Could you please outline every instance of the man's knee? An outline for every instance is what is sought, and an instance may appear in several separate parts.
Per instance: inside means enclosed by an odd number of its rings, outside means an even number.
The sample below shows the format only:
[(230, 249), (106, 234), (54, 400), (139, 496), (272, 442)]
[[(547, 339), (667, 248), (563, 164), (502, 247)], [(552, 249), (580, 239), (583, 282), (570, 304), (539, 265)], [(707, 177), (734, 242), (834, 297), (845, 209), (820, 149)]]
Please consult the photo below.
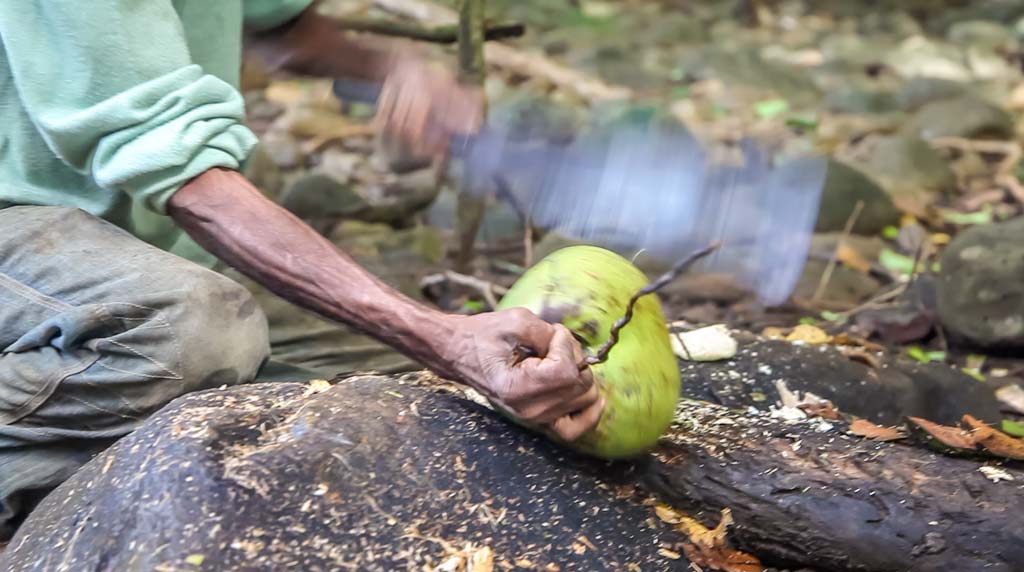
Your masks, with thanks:
[(269, 334), (266, 316), (251, 293), (241, 285), (215, 272), (204, 269), (197, 269), (189, 273), (187, 286), (172, 313), (171, 319), (181, 346), (186, 391), (251, 382), (270, 355)]

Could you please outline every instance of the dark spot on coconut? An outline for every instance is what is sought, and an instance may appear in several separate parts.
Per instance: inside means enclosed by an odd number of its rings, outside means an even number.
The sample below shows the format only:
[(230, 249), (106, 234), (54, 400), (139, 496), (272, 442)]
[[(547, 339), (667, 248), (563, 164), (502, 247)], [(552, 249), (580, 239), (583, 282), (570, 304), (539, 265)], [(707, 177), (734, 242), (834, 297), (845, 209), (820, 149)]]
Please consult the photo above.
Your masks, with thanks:
[(579, 305), (575, 304), (552, 304), (549, 299), (545, 299), (538, 314), (541, 319), (549, 323), (564, 323), (568, 318), (577, 316), (581, 309)]
[(592, 320), (588, 320), (579, 325), (579, 329), (581, 334), (586, 337), (591, 338), (597, 336), (598, 332), (598, 325), (596, 321)]

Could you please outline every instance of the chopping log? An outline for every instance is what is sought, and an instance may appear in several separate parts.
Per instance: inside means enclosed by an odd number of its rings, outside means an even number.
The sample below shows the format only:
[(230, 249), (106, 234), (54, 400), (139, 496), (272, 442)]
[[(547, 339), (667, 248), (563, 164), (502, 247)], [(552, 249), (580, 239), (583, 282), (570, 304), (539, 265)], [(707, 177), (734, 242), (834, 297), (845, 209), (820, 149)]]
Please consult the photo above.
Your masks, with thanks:
[(651, 571), (689, 570), (687, 534), (658, 518), (658, 502), (714, 526), (722, 508), (730, 508), (735, 524), (727, 530), (729, 543), (769, 566), (835, 571), (1012, 571), (1024, 568), (1024, 472), (1019, 467), (987, 465), (976, 460), (948, 457), (910, 446), (864, 440), (846, 434), (842, 423), (811, 419), (790, 422), (691, 400), (680, 401), (678, 421), (652, 454), (634, 462), (608, 463), (582, 457), (520, 428), (458, 388), (425, 374), (401, 378), (367, 375), (311, 384), (259, 384), (197, 393), (180, 398), (94, 460), (43, 501), (19, 531), (0, 561), (0, 568), (14, 572), (72, 570), (472, 570)]

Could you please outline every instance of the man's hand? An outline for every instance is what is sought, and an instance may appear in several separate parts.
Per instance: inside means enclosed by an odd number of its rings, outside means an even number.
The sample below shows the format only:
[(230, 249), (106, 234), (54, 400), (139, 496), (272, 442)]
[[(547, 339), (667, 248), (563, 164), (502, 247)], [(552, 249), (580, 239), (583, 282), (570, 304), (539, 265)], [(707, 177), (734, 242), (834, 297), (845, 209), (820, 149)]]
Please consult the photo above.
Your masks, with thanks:
[(568, 329), (560, 324), (552, 325), (542, 320), (529, 311), (518, 308), (457, 318), (453, 336), (441, 355), (454, 371), (454, 377), (478, 389), (514, 416), (534, 425), (548, 426), (566, 441), (574, 441), (598, 422), (604, 406), (589, 369), (580, 372), (577, 364), (583, 360), (582, 350)]
[[(361, 267), (356, 262), (292, 214), (268, 199), (236, 171), (212, 169), (183, 186), (168, 202), (168, 212), (175, 222), (203, 247), (276, 294), (327, 319), (344, 323), (385, 343), (441, 375), (476, 388), (525, 422), (548, 426), (565, 439), (574, 440), (596, 423), (603, 407), (588, 370), (581, 374), (577, 368), (583, 352), (566, 327), (549, 324), (523, 308), (470, 316), (449, 315), (412, 301)], [(530, 355), (522, 359), (524, 348)]]
[(331, 78), (368, 81), (381, 86), (381, 94), (378, 102), (377, 125), (385, 138), (397, 139), (411, 156), (435, 158), (444, 155), (452, 136), (476, 132), (483, 120), (484, 100), (480, 87), (460, 84), (452, 73), (443, 67), (432, 64), (421, 49), (407, 42), (393, 41), (383, 42), (365, 38), (355, 38), (338, 29), (338, 25), (319, 13), (316, 2), (292, 22), (282, 28), (248, 36), (246, 46), (249, 54), (260, 58), (270, 70), (288, 70), (293, 72)]
[(409, 52), (397, 57), (386, 76), (377, 105), (376, 123), (385, 137), (395, 138), (404, 143), (411, 155), (434, 158), (445, 155), (452, 136), (472, 134), (479, 129), (483, 121), (484, 100), (482, 92), (477, 86), (460, 84), (451, 73)]

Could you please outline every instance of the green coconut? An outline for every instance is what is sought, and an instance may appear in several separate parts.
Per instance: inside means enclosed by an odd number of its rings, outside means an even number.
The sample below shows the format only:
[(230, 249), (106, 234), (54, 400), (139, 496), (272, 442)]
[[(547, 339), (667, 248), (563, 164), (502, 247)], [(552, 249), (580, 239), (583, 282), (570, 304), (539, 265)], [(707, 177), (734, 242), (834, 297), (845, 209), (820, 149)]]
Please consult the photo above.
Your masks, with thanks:
[[(680, 390), (681, 378), (658, 297), (651, 293), (640, 298), (634, 308), (633, 318), (622, 330), (606, 361), (591, 366), (596, 385), (607, 403), (597, 426), (575, 441), (565, 444), (584, 453), (607, 459), (620, 459), (639, 455), (653, 447), (672, 421)], [(609, 338), (612, 325), (624, 316), (630, 297), (649, 283), (647, 277), (629, 261), (614, 252), (594, 246), (571, 246), (553, 252), (528, 270), (511, 288), (498, 305), (498, 309), (520, 307), (528, 309), (550, 323), (561, 323), (572, 331), (588, 354), (594, 355)], [(546, 432), (552, 439), (559, 440), (552, 432)]]

